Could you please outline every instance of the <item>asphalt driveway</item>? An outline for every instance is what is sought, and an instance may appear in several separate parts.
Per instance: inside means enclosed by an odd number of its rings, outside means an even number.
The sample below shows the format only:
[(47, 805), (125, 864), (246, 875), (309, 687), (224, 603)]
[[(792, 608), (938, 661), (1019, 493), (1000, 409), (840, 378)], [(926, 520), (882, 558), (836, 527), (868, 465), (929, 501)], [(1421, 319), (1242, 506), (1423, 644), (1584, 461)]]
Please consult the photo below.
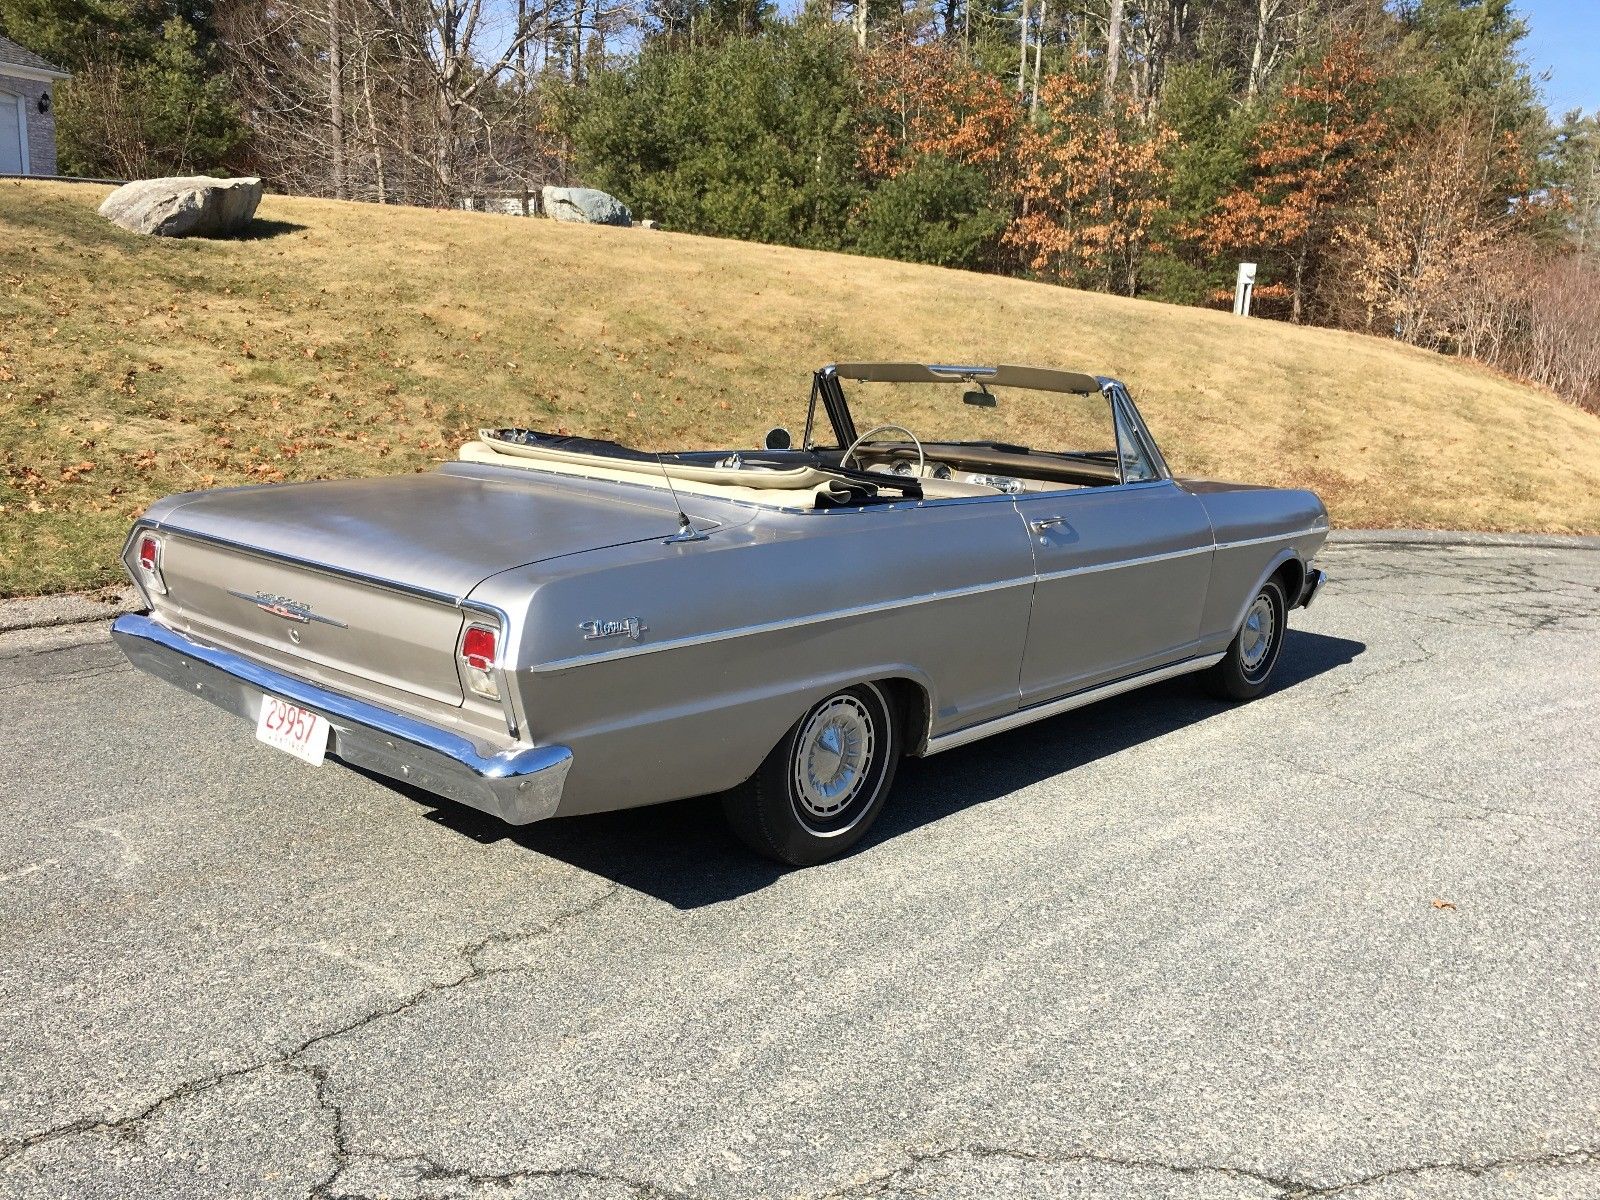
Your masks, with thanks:
[(1255, 704), (1227, 708), (1180, 680), (909, 766), (870, 844), (844, 862), (788, 874), (746, 857), (705, 802), (510, 830), (333, 765), (315, 770), (254, 742), (241, 722), (125, 668), (99, 624), (4, 636), (0, 661), (0, 1195), (19, 1196), (723, 1197), (916, 1195), (1221, 1198), (1600, 1197), (1600, 551), (1439, 546), (1329, 548), (1330, 588), (1295, 624), (1275, 691)]

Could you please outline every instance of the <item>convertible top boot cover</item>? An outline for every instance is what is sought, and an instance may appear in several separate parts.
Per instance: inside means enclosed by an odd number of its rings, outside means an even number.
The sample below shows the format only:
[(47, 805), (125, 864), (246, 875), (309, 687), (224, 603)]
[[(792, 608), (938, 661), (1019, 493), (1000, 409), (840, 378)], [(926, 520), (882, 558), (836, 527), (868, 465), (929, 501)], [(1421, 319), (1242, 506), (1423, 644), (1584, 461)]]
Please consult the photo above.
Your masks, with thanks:
[(667, 475), (679, 492), (780, 508), (809, 508), (849, 501), (849, 489), (838, 478), (812, 468), (743, 470), (636, 459), (514, 443), (498, 439), (468, 441), (457, 455), (463, 461), (516, 467), (565, 475), (645, 485), (667, 492)]

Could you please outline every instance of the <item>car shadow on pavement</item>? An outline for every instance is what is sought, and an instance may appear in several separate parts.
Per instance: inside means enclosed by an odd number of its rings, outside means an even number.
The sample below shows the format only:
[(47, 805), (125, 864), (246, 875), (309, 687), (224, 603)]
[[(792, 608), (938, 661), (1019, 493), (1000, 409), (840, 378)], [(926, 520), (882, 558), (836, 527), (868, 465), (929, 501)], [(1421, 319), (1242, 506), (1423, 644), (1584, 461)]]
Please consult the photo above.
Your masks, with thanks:
[[(390, 785), (431, 808), (428, 819), (482, 843), (512, 842), (687, 910), (736, 898), (767, 886), (789, 870), (750, 853), (726, 831), (716, 797), (703, 797), (657, 806), (511, 827), (475, 811), (401, 785)], [(1203, 721), (1233, 707), (1206, 694), (1190, 679), (1180, 677), (927, 759), (905, 759), (884, 813), (856, 854), (922, 826), (1136, 745)], [(1274, 694), (1351, 663), (1367, 646), (1349, 639), (1290, 630), (1271, 690)]]

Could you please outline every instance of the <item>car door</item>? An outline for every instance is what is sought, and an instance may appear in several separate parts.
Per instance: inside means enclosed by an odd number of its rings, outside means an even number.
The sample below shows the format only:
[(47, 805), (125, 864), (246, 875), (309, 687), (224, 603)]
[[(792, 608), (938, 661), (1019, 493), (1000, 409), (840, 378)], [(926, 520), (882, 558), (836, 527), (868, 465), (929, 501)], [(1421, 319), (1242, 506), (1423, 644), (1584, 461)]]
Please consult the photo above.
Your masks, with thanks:
[(1018, 498), (1018, 507), (1032, 540), (1036, 579), (1019, 685), (1023, 707), (1187, 658), (1196, 643), (1209, 582), (1214, 541), (1207, 513), (1199, 500), (1165, 476), (1128, 418), (1112, 401), (1125, 484), (1029, 494)]

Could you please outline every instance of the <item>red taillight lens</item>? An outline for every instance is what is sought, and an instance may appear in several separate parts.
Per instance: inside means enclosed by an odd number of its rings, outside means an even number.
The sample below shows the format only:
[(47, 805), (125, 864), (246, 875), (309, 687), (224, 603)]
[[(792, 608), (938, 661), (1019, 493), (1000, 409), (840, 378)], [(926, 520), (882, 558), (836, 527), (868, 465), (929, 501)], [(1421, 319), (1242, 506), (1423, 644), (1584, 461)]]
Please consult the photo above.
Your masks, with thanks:
[(467, 686), (475, 693), (490, 699), (499, 699), (499, 690), (495, 666), (498, 655), (497, 650), (498, 628), (482, 625), (469, 625), (463, 633), (458, 654), (466, 667), (465, 676)]
[(139, 535), (135, 549), (132, 573), (137, 584), (147, 593), (164, 595), (167, 589), (162, 576), (161, 565), (162, 544), (160, 538), (154, 534), (146, 532)]
[(478, 671), (488, 671), (493, 667), (497, 652), (497, 639), (495, 631), (481, 626), (469, 626), (463, 637), (461, 647), (461, 656), (468, 666)]

